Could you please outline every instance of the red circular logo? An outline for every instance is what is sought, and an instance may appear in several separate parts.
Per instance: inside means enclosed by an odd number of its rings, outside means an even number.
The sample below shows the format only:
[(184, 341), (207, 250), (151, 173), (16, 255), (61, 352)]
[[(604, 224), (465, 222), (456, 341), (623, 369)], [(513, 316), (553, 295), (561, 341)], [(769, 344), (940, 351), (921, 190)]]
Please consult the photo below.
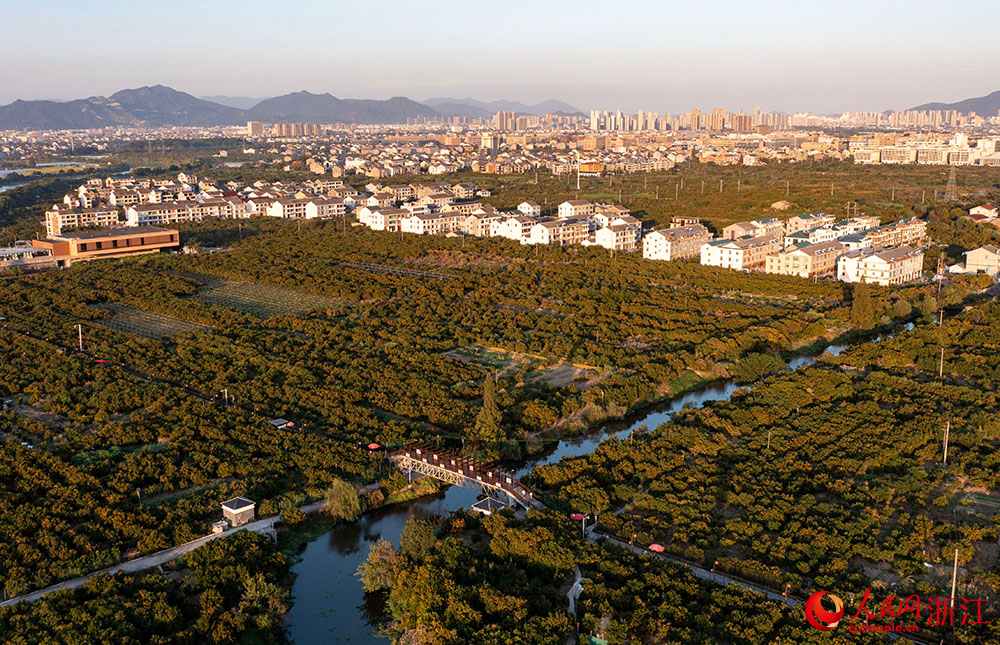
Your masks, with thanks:
[(824, 591), (820, 591), (813, 594), (806, 602), (804, 607), (805, 617), (808, 622), (814, 627), (821, 630), (828, 630), (832, 629), (838, 625), (844, 613), (844, 609), (842, 600), (833, 594), (829, 594), (829, 598), (833, 601), (835, 608), (832, 613), (823, 607), (821, 601), (823, 596), (830, 592)]

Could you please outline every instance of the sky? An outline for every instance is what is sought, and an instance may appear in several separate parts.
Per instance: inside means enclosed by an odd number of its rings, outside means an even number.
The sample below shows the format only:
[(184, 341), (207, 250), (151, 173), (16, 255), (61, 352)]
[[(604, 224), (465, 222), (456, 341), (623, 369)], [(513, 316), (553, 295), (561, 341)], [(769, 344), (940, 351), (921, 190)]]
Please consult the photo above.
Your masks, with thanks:
[(1000, 38), (996, 38), (1000, 2), (972, 0), (964, 3), (883, 0), (824, 2), (802, 0), (645, 2), (535, 0), (453, 1), (214, 1), (0, 0), (0, 20), (5, 26), (0, 43), (0, 105), (19, 99), (68, 99), (111, 94), (120, 89), (160, 83), (192, 94), (267, 97), (304, 89), (345, 98), (385, 98), (402, 95), (418, 100), (443, 96), (520, 100), (529, 104), (556, 97), (582, 109), (645, 110), (678, 113), (692, 108), (827, 113), (855, 110), (903, 109), (929, 101), (951, 102), (1000, 90)]

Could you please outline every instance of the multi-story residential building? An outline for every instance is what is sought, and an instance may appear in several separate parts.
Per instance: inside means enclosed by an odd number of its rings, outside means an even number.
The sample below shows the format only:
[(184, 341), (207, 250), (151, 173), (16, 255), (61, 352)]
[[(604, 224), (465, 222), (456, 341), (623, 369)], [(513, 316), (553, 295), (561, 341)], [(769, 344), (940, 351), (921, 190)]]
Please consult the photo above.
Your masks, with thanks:
[(195, 215), (189, 207), (190, 203), (183, 201), (174, 201), (170, 202), (142, 204), (130, 206), (126, 209), (126, 223), (130, 226), (161, 226), (194, 220)]
[(907, 246), (902, 246), (895, 248), (867, 248), (850, 251), (840, 256), (837, 263), (837, 278), (845, 282), (862, 282), (883, 285), (881, 286), (897, 285), (919, 280), (923, 272), (923, 251)]
[(57, 235), (65, 231), (74, 229), (95, 227), (102, 228), (110, 228), (120, 225), (119, 210), (115, 208), (90, 208), (74, 209), (60, 208), (58, 204), (46, 212), (45, 220), (46, 236)]
[(430, 235), (446, 232), (444, 228), (441, 215), (436, 213), (428, 213), (424, 214), (415, 214), (399, 217), (401, 231), (405, 233), (425, 234)]
[(706, 243), (701, 248), (701, 264), (741, 270), (764, 270), (767, 256), (778, 252), (782, 249), (781, 235), (777, 236), (745, 237), (734, 239), (720, 239)]
[(693, 224), (654, 231), (643, 237), (643, 255), (644, 259), (669, 261), (680, 259), (699, 257), (703, 245), (711, 241), (712, 235), (705, 227), (699, 224)]
[(783, 236), (785, 227), (784, 222), (775, 218), (765, 218), (746, 222), (737, 222), (724, 228), (722, 234), (722, 238), (729, 239), (736, 239), (744, 237), (779, 237)]
[(586, 220), (572, 219), (541, 220), (532, 226), (526, 238), (526, 244), (546, 244), (569, 245), (582, 243), (587, 238), (589, 231), (589, 226)]
[(912, 147), (898, 146), (888, 146), (881, 148), (881, 163), (886, 164), (907, 164), (914, 163), (917, 159), (917, 149)]
[(875, 248), (882, 247), (890, 247), (906, 245), (920, 245), (926, 238), (926, 221), (915, 218), (909, 218), (868, 230), (863, 236), (869, 247)]
[(392, 193), (396, 202), (400, 202), (407, 201), (416, 197), (415, 191), (412, 186), (404, 184), (386, 186), (386, 190)]
[(503, 218), (502, 214), (494, 210), (487, 211), (481, 210), (465, 216), (460, 229), (468, 235), (480, 237), (487, 237), (491, 236), (494, 222), (498, 222)]
[(535, 217), (526, 215), (517, 216), (512, 214), (491, 223), (491, 237), (503, 237), (520, 242), (525, 243), (531, 228), (539, 220)]
[(783, 251), (766, 257), (765, 264), (765, 272), (771, 274), (798, 276), (804, 278), (822, 277), (836, 274), (837, 264), (837, 258), (848, 251), (848, 247), (837, 241), (828, 241), (815, 244), (811, 244), (787, 248)]
[(785, 236), (791, 235), (801, 231), (823, 227), (833, 224), (836, 216), (823, 213), (812, 213), (810, 214), (797, 215), (788, 219), (785, 223)]
[(985, 246), (966, 252), (966, 271), (970, 273), (985, 273), (992, 276), (997, 275), (1000, 270), (1000, 249), (993, 245), (985, 245)]
[[(385, 207), (383, 208), (373, 209), (370, 219), (369, 227), (374, 230), (393, 232), (400, 232), (401, 218), (415, 214), (404, 210), (392, 207)], [(426, 211), (421, 214), (427, 214)]]
[(523, 214), (537, 217), (541, 216), (541, 207), (536, 203), (532, 201), (525, 201), (518, 205), (517, 208)]
[(558, 217), (561, 219), (573, 219), (586, 218), (595, 212), (595, 204), (586, 200), (569, 200), (562, 203), (558, 206)]
[(273, 201), (266, 209), (265, 213), (267, 216), (285, 219), (306, 219), (307, 204), (309, 203), (310, 199), (282, 198)]
[(340, 218), (346, 216), (346, 207), (343, 199), (334, 197), (322, 198), (283, 198), (275, 200), (267, 207), (266, 212), (268, 216), (286, 219), (325, 219)]
[(475, 199), (477, 188), (476, 184), (470, 183), (457, 183), (451, 187), (451, 191), (456, 199), (461, 200), (470, 200)]
[(668, 224), (668, 228), (681, 228), (690, 226), (699, 225), (700, 223), (699, 219), (694, 217), (674, 216)]
[(609, 250), (624, 251), (636, 250), (640, 229), (625, 222), (617, 221), (599, 229), (594, 234), (594, 240), (596, 244)]

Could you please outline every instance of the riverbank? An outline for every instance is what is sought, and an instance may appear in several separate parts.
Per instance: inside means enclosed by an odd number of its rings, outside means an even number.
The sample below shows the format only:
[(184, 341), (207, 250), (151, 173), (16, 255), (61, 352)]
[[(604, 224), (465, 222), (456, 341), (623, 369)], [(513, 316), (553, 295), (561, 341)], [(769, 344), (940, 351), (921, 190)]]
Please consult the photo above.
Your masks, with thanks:
[[(477, 499), (474, 492), (451, 486), (439, 495), (402, 504), (366, 515), (357, 523), (338, 526), (305, 546), (294, 568), (296, 576), (293, 586), (294, 603), (288, 615), (288, 635), (298, 645), (328, 642), (336, 637), (355, 643), (384, 645), (387, 640), (375, 634), (385, 618), (383, 610), (374, 599), (365, 596), (355, 575), (357, 567), (367, 555), (367, 546), (383, 538), (397, 545), (404, 523), (410, 516), (423, 517), (443, 516), (467, 507)], [(678, 395), (663, 397), (657, 401), (633, 410), (622, 419), (605, 422), (583, 433), (551, 439), (545, 445), (552, 448), (520, 462), (515, 475), (522, 478), (536, 467), (591, 452), (602, 442), (612, 437), (623, 438), (632, 432), (655, 428), (668, 421), (676, 412), (688, 408), (700, 408), (712, 402), (727, 400), (743, 386), (726, 379), (715, 379)], [(809, 346), (810, 352), (798, 351), (781, 368), (794, 370), (813, 364), (826, 352), (836, 356), (849, 347), (865, 342), (875, 342), (910, 328), (922, 319), (915, 314), (890, 325), (839, 337), (819, 347)], [(995, 295), (996, 289), (981, 291), (952, 309), (950, 313)], [(926, 324), (937, 322), (926, 319)]]

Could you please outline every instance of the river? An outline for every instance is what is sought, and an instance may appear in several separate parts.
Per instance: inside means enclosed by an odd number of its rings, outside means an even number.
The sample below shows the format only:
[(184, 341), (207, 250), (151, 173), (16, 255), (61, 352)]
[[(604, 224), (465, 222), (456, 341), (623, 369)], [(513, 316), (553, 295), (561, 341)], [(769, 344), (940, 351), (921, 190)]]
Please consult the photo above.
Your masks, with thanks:
[[(292, 641), (298, 645), (337, 642), (385, 645), (389, 640), (374, 635), (383, 610), (366, 597), (355, 573), (360, 563), (366, 558), (370, 545), (383, 537), (397, 545), (402, 530), (409, 516), (426, 517), (449, 514), (476, 501), (476, 492), (452, 486), (436, 496), (386, 508), (364, 515), (358, 522), (339, 526), (307, 545), (293, 571), (296, 575), (293, 590), (294, 602), (289, 615), (288, 631)], [(619, 421), (607, 423), (592, 434), (559, 441), (554, 450), (543, 456), (529, 460), (518, 470), (518, 477), (523, 476), (536, 466), (591, 452), (603, 441), (611, 437), (623, 437), (644, 427), (652, 430), (669, 420), (677, 411), (687, 408), (699, 408), (713, 401), (728, 400), (740, 386), (730, 381), (716, 381)], [(796, 357), (787, 363), (785, 369), (797, 369), (814, 363), (819, 354)], [(822, 350), (838, 356), (850, 344), (832, 344)], [(892, 335), (891, 332), (858, 342), (875, 342)], [(903, 329), (912, 329), (914, 323), (906, 323)]]

